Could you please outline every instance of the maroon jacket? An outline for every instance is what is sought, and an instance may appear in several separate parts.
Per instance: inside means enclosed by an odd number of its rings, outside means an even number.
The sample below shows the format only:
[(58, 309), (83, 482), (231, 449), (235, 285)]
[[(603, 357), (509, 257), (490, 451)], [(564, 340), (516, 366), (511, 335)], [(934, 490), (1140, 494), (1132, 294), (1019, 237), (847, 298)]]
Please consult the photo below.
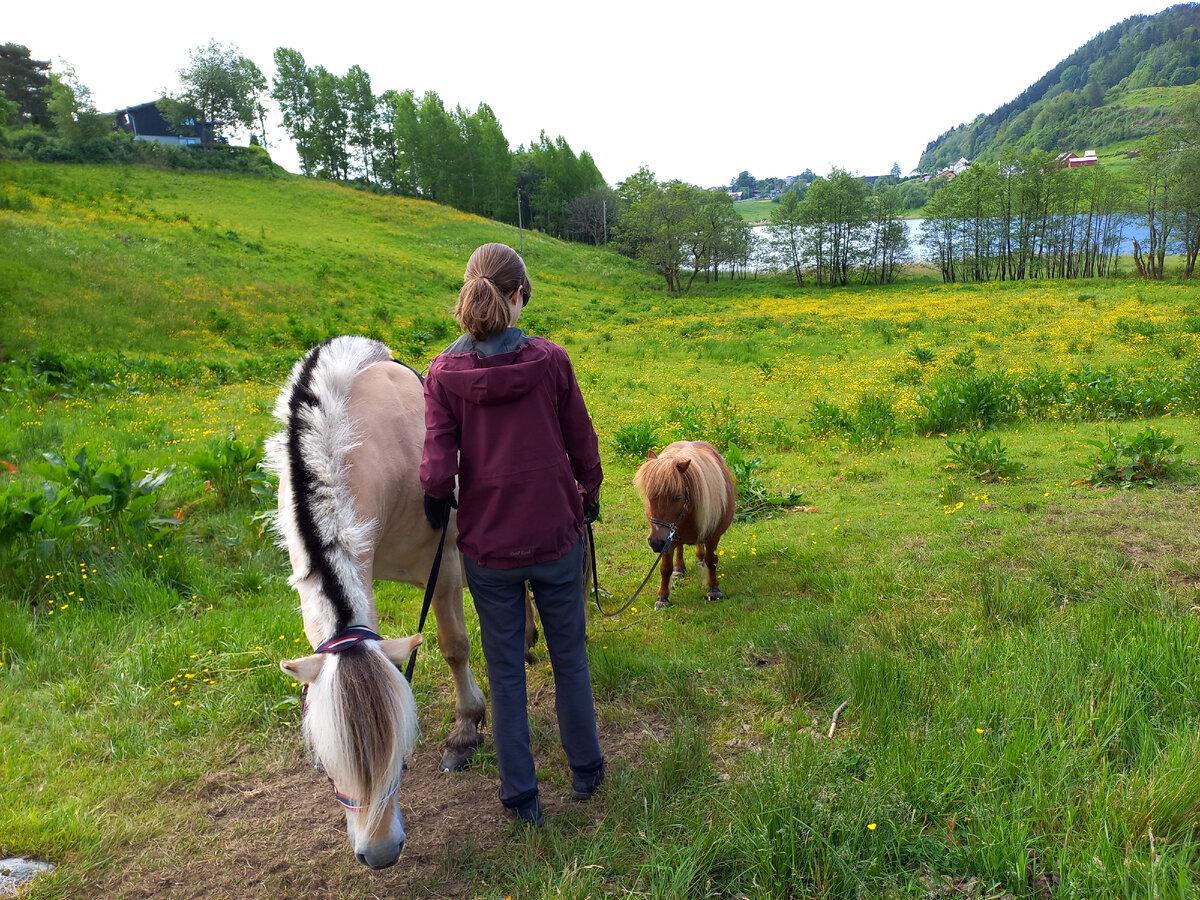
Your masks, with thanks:
[(544, 338), (528, 336), (512, 326), (507, 331), (482, 343), (465, 334), (432, 361), (425, 382), (425, 442), (419, 477), (425, 493), (435, 497), (449, 496), (458, 477), (458, 546), (471, 562), (490, 568), (509, 569), (558, 559), (573, 547), (583, 533), (582, 502), (596, 502), (603, 478), (598, 441), (566, 351)]

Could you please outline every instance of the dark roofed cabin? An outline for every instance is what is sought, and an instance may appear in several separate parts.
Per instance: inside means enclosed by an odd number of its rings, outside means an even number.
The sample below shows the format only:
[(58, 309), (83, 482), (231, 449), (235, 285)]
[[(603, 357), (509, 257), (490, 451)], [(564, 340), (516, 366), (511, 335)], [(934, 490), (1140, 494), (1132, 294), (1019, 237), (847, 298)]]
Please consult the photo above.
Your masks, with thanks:
[(188, 123), (195, 133), (190, 135), (175, 134), (155, 103), (151, 102), (119, 110), (114, 113), (114, 129), (119, 129), (131, 134), (135, 139), (183, 145), (202, 145), (204, 133), (210, 126), (204, 124), (197, 126), (192, 122)]

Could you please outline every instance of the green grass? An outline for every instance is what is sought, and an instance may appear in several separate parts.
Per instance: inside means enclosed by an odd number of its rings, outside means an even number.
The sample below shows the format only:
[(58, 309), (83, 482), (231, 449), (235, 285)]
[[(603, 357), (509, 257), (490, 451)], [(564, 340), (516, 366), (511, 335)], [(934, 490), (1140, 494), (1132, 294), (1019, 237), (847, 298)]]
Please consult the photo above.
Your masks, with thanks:
[(734, 208), (746, 222), (753, 224), (763, 223), (769, 220), (771, 212), (777, 205), (773, 201), (766, 199), (749, 199), (734, 202)]
[[(974, 881), (981, 896), (1034, 897), (1036, 876), (1059, 875), (1059, 897), (1195, 897), (1200, 809), (1200, 549), (1192, 527), (1200, 494), (1200, 311), (1192, 285), (1112, 281), (950, 286), (913, 282), (886, 289), (798, 290), (784, 277), (695, 286), (692, 297), (671, 297), (626, 259), (524, 234), (535, 292), (522, 324), (568, 347), (598, 431), (606, 476), (598, 534), (600, 582), (622, 603), (650, 564), (644, 515), (630, 483), (645, 442), (701, 436), (761, 461), (754, 474), (773, 495), (801, 491), (804, 506), (733, 526), (721, 545), (722, 603), (705, 603), (695, 570), (673, 591), (674, 608), (657, 614), (646, 601), (616, 620), (592, 616), (589, 655), (612, 777), (586, 811), (564, 810), (540, 833), (490, 846), (468, 832), (444, 853), (456, 896), (951, 897)], [(309, 341), (337, 332), (375, 333), (420, 369), (455, 333), (448, 316), (469, 250), (485, 240), (519, 241), (515, 230), (419, 202), (382, 198), (292, 178), (270, 180), (18, 163), (0, 169), (0, 191), (28, 194), (31, 208), (0, 211), (1, 456), (17, 473), (0, 475), (0, 491), (39, 489), (33, 467), (48, 452), (176, 470), (159, 491), (159, 512), (182, 519), (176, 532), (148, 541), (104, 521), (0, 569), (0, 856), (35, 856), (60, 864), (29, 896), (137, 895), (120, 871), (130, 859), (153, 879), (222, 864), (203, 789), (216, 777), (270, 777), (299, 757), (298, 698), (276, 663), (304, 644), (286, 560), (255, 518), (269, 500), (210, 491), (189, 458), (232, 434), (248, 445), (271, 433), (274, 394)], [(1081, 482), (1110, 428), (1133, 434), (1151, 424), (1182, 446), (1177, 469), (1154, 486), (1096, 490)], [(330, 859), (295, 857), (259, 885), (278, 894), (381, 891), (344, 851)], [(437, 743), (449, 711), (449, 675), (433, 664), (417, 687), (428, 743)], [(416, 589), (381, 586), (390, 629), (416, 623)], [(1012, 467), (953, 465), (946, 445), (968, 442), (981, 420), (980, 444)], [(246, 838), (265, 847), (310, 823), (285, 813)], [(552, 716), (533, 725), (539, 762), (558, 759)], [(441, 891), (446, 872), (431, 862), (423, 885)], [(565, 779), (556, 762), (544, 768), (549, 793)], [(494, 758), (485, 750), (478, 767), (494, 780)], [(531, 670), (531, 693), (548, 679), (540, 665)], [(831, 713), (849, 699), (831, 738)]]

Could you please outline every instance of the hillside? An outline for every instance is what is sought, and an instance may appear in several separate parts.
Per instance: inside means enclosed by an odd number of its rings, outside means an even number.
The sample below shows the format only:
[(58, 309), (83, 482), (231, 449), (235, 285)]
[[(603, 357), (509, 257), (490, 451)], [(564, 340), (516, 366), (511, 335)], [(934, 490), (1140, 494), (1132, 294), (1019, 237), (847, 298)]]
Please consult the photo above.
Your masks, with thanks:
[(1175, 5), (1155, 15), (1134, 15), (1101, 33), (1061, 61), (1014, 100), (968, 124), (959, 125), (928, 144), (918, 164), (923, 171), (936, 171), (960, 159), (997, 159), (1007, 151), (1100, 149), (1153, 134), (1171, 119), (1172, 99), (1195, 84), (1200, 76), (1200, 3)]
[[(61, 165), (8, 162), (0, 182), (0, 283), (20, 287), (5, 293), (0, 331), (0, 360), (41, 349), (70, 355), (110, 353), (116, 347), (137, 360), (219, 357), (235, 365), (262, 363), (267, 356), (285, 360), (330, 333), (357, 332), (384, 337), (416, 356), (456, 328), (449, 317), (468, 255), (480, 243), (499, 240), (522, 247), (540, 294), (576, 307), (617, 283), (638, 290), (647, 281), (634, 262), (607, 251), (573, 245), (425, 201), (365, 193), (331, 183), (296, 177), (252, 177), (132, 167)], [(101, 317), (81, 317), (80, 309), (105, 310)], [(301, 323), (297, 307), (317, 313)], [(544, 309), (531, 310), (535, 320), (550, 315)]]

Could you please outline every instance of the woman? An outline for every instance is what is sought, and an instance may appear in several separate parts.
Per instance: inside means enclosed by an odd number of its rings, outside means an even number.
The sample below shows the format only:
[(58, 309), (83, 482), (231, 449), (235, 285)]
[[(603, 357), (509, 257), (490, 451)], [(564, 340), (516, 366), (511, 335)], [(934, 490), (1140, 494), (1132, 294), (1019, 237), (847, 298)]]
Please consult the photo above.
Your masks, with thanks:
[(525, 584), (531, 584), (553, 669), (560, 739), (572, 772), (573, 800), (587, 800), (604, 779), (604, 759), (599, 745), (587, 658), (583, 574), (583, 525), (598, 516), (602, 472), (598, 441), (566, 351), (544, 338), (529, 336), (515, 326), (532, 290), (522, 258), (507, 245), (493, 243), (481, 246), (471, 255), (454, 315), (465, 333), (432, 361), (425, 381), (426, 435), (420, 473), (429, 525), (440, 530), (452, 504), (456, 476), (458, 481), (458, 542), (478, 616), (490, 687), (493, 733), (500, 777), (499, 798), (509, 815), (539, 827), (543, 821), (529, 731), (524, 654)]

